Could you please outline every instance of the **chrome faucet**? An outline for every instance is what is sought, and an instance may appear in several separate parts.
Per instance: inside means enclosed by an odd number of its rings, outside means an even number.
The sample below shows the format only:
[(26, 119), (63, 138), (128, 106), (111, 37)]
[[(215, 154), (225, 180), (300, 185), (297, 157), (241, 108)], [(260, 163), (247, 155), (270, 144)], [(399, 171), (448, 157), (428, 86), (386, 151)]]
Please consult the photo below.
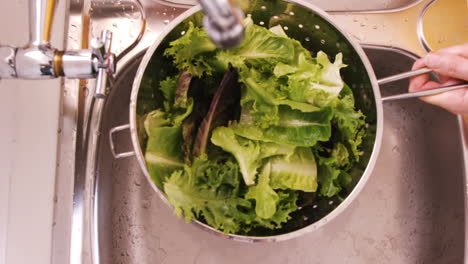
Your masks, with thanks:
[(52, 47), (49, 42), (50, 38), (50, 32), (55, 6), (55, 0), (29, 0), (29, 25), (30, 35), (28, 44), (25, 47), (19, 48), (6, 45), (0, 45), (0, 79), (16, 78), (21, 79), (49, 79), (64, 76), (68, 78), (97, 78), (96, 97), (101, 97), (105, 95), (107, 75), (115, 73), (115, 56), (110, 51), (110, 46), (112, 39), (112, 33), (108, 31), (103, 31), (100, 38), (93, 39), (91, 42), (91, 49), (60, 51)]
[[(55, 6), (55, 0), (29, 0), (29, 24), (30, 36), (28, 44), (24, 47), (20, 48), (7, 45), (0, 45), (0, 79), (16, 78), (21, 79), (49, 79), (63, 76), (69, 78), (97, 78), (95, 97), (100, 98), (105, 96), (107, 76), (115, 73), (115, 55), (110, 52), (112, 37), (112, 33), (108, 31), (103, 31), (100, 38), (91, 40), (91, 49), (60, 51), (50, 45), (50, 32)], [(244, 30), (242, 21), (243, 15), (242, 11), (228, 0), (198, 0), (206, 15), (203, 22), (209, 36), (216, 45), (222, 48), (232, 48), (236, 46), (242, 41)]]
[(243, 13), (241, 9), (232, 4), (230, 0), (198, 0), (206, 16), (204, 17), (203, 24), (211, 40), (220, 48), (232, 48), (238, 45), (243, 39), (244, 33), (244, 29), (242, 21), (243, 19)]

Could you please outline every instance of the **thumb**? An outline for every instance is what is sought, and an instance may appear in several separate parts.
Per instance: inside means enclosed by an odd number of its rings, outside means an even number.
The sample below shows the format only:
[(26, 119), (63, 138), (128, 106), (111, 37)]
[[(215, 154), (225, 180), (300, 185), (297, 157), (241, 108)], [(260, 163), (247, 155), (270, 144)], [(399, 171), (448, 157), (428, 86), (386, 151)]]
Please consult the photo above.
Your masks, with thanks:
[(438, 51), (440, 52), (436, 52), (428, 54), (423, 60), (427, 67), (431, 68), (431, 69), (440, 74), (449, 76), (450, 77), (464, 80), (468, 80), (468, 59), (458, 55), (450, 53), (442, 52)]

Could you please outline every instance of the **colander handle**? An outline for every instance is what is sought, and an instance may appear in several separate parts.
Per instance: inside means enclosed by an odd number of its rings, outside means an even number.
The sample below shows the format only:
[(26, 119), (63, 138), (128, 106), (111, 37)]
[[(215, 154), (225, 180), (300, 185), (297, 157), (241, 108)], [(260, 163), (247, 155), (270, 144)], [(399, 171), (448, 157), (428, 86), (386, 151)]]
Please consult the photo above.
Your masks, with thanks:
[(387, 77), (380, 79), (376, 82), (380, 85), (396, 81), (412, 77), (428, 73), (432, 72), (432, 70), (428, 68), (421, 68), (419, 69), (401, 73)]
[(421, 91), (417, 92), (407, 93), (396, 95), (384, 97), (383, 96), (382, 101), (386, 101), (399, 100), (406, 99), (415, 98), (433, 95), (458, 89), (464, 88), (468, 88), (468, 83), (464, 83), (462, 84), (454, 85), (450, 86), (442, 87), (434, 89)]
[(109, 130), (109, 139), (110, 149), (113, 156), (116, 159), (124, 158), (134, 156), (136, 152), (132, 151), (125, 152), (119, 153), (117, 152), (115, 146), (114, 141), (114, 137), (113, 135), (117, 132), (123, 131), (129, 129), (130, 129), (130, 124), (125, 124), (127, 125), (123, 125), (115, 127)]
[[(405, 93), (391, 96), (383, 97), (382, 101), (400, 100), (405, 99), (416, 98), (426, 96), (433, 95), (458, 89), (464, 88), (468, 88), (468, 82), (460, 84), (433, 89), (416, 92), (409, 93)], [(432, 70), (428, 68), (422, 68), (415, 70), (401, 73), (380, 79), (376, 82), (380, 85), (400, 80), (420, 75), (425, 74), (432, 72)]]

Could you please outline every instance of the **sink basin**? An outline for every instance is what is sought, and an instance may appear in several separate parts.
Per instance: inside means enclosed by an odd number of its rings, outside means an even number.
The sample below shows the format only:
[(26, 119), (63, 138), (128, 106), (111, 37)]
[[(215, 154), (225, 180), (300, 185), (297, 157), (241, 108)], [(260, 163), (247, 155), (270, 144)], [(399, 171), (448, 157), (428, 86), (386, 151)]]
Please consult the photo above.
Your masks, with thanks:
[[(170, 6), (168, 2), (193, 2), (193, 0), (140, 0), (146, 14), (146, 30), (142, 40), (137, 37), (142, 27), (139, 5), (131, 0), (121, 0), (118, 8), (106, 1), (91, 1), (91, 35), (97, 35), (103, 29), (111, 29), (114, 33), (113, 49), (119, 54), (126, 53), (126, 47), (131, 45), (133, 49), (118, 62), (118, 71), (112, 91), (106, 100), (93, 100), (92, 93), (93, 82), (84, 83), (73, 80), (65, 80), (58, 171), (56, 186), (53, 257), (53, 263), (251, 263), (436, 263), (463, 263), (465, 238), (464, 212), (465, 188), (468, 166), (463, 157), (468, 160), (468, 141), (462, 139), (462, 123), (449, 113), (416, 100), (388, 102), (384, 106), (384, 135), (380, 155), (375, 169), (363, 191), (343, 213), (322, 228), (299, 238), (279, 243), (245, 244), (213, 236), (177, 218), (152, 190), (133, 157), (117, 160), (113, 159), (106, 136), (111, 128), (128, 123), (128, 109), (131, 85), (145, 49), (150, 46), (166, 24), (186, 9), (187, 5)], [(416, 57), (408, 51), (380, 46), (364, 45), (378, 78), (408, 70)], [(423, 1), (420, 0), (344, 1), (306, 0), (330, 11), (344, 11), (387, 12), (405, 9)], [(67, 45), (69, 49), (78, 49), (85, 1), (77, 0), (70, 3), (69, 37)], [(118, 152), (131, 150), (130, 135), (123, 132), (115, 135)], [(407, 81), (382, 86), (383, 96), (406, 91)], [(366, 41), (376, 43), (380, 36), (370, 34)], [(402, 46), (414, 51), (414, 47), (403, 41)], [(345, 19), (353, 19), (354, 15), (342, 14)]]
[[(384, 104), (384, 133), (381, 151), (375, 169), (363, 191), (344, 212), (322, 228), (299, 238), (279, 243), (264, 243), (246, 244), (217, 237), (179, 219), (172, 212), (158, 197), (144, 177), (134, 157), (117, 160), (113, 159), (107, 140), (101, 140), (97, 150), (95, 221), (97, 233), (92, 236), (96, 241), (96, 248), (93, 253), (103, 263), (304, 263), (312, 258), (314, 263), (462, 263), (464, 258), (464, 178), (463, 157), (459, 123), (456, 116), (440, 109), (413, 99), (413, 100), (389, 102)], [(131, 86), (142, 54), (130, 60), (118, 77), (103, 110), (101, 134), (106, 136), (112, 127), (128, 123), (128, 109)], [(366, 45), (365, 49), (379, 78), (409, 69), (416, 57), (407, 51), (390, 48)], [(404, 92), (407, 86), (407, 80), (382, 86), (382, 95)], [(116, 142), (120, 150), (131, 150), (130, 134), (122, 133), (117, 135)]]

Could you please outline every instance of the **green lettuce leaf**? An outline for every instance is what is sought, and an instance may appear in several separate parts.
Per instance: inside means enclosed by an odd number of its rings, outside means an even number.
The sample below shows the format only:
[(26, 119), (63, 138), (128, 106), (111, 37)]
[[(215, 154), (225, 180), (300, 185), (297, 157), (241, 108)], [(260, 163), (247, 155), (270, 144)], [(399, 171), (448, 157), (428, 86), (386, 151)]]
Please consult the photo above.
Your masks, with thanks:
[(335, 160), (336, 165), (339, 167), (347, 167), (350, 163), (349, 154), (348, 150), (343, 143), (336, 143), (336, 144), (332, 150), (331, 155)]
[(273, 72), (276, 78), (287, 78), (287, 84), (281, 86), (281, 90), (287, 92), (289, 99), (300, 102), (305, 102), (320, 107), (324, 106), (339, 95), (344, 85), (340, 75), (340, 69), (346, 66), (342, 62), (342, 54), (337, 54), (334, 63), (330, 62), (327, 55), (323, 52), (319, 51), (316, 59), (312, 58), (309, 53), (300, 52), (298, 56), (298, 60), (297, 64), (288, 64), (280, 63), (276, 65)]
[(180, 71), (186, 71), (193, 76), (202, 77), (204, 74), (211, 75), (212, 71), (212, 67), (208, 62), (207, 57), (211, 56), (207, 54), (216, 50), (216, 46), (212, 43), (207, 34), (203, 29), (195, 27), (190, 21), (189, 27), (184, 35), (180, 38), (170, 43), (170, 48), (166, 49), (164, 54), (167, 56), (172, 56), (174, 59), (174, 63)]
[(315, 192), (317, 188), (317, 167), (314, 156), (310, 148), (301, 147), (296, 149), (295, 153), (291, 156), (279, 157), (275, 157), (271, 159), (271, 169), (270, 184), (273, 189), (286, 189), (301, 190), (307, 192)]
[(338, 138), (347, 148), (349, 155), (349, 159), (353, 161), (359, 161), (361, 154), (359, 147), (362, 143), (363, 138), (366, 132), (365, 127), (365, 117), (363, 113), (355, 110), (354, 99), (351, 89), (345, 85), (342, 92), (342, 97), (334, 102), (334, 114), (332, 122), (339, 132)]
[(162, 184), (169, 175), (175, 170), (183, 168), (184, 164), (184, 157), (182, 149), (182, 134), (181, 127), (160, 127), (152, 130), (152, 133), (148, 139), (145, 155), (145, 160), (149, 173), (156, 184), (160, 188), (162, 188)]
[(217, 53), (216, 58), (226, 69), (230, 65), (237, 68), (243, 68), (246, 63), (259, 69), (271, 69), (276, 63), (281, 62), (285, 63), (290, 62), (294, 59), (294, 53), (290, 53), (294, 48), (292, 40), (290, 39), (278, 36), (272, 32), (265, 28), (254, 25), (251, 18), (246, 18), (244, 21), (245, 30), (244, 39), (238, 47), (228, 50), (222, 50)]
[(236, 135), (235, 131), (230, 127), (219, 127), (213, 130), (211, 138), (211, 142), (215, 145), (222, 148), (223, 150), (232, 154), (238, 162), (244, 181), (247, 186), (254, 185), (257, 171), (261, 166), (264, 159), (278, 155), (290, 155), (294, 152), (295, 148), (292, 146), (260, 141), (252, 140)]
[(341, 186), (339, 178), (340, 170), (332, 166), (334, 162), (334, 158), (328, 158), (318, 157), (318, 180), (320, 184), (320, 196), (331, 197), (337, 194), (341, 191)]
[(195, 160), (191, 166), (186, 165), (184, 169), (173, 172), (170, 177), (164, 185), (164, 190), (169, 202), (174, 206), (175, 213), (180, 217), (184, 215), (187, 222), (196, 219), (204, 219), (210, 226), (227, 233), (235, 233), (240, 231), (243, 225), (252, 222), (255, 218), (255, 214), (251, 203), (247, 200), (239, 197), (239, 181), (238, 168), (237, 164), (230, 162), (220, 164), (207, 160), (203, 157)]
[(261, 166), (261, 162), (258, 158), (260, 154), (261, 150), (260, 144), (258, 142), (241, 138), (237, 136), (231, 128), (223, 127), (219, 127), (212, 131), (211, 142), (215, 145), (221, 147), (225, 151), (231, 153), (236, 159), (239, 165), (241, 173), (247, 186), (255, 184), (255, 178), (257, 173), (257, 169)]
[(332, 108), (328, 107), (324, 107), (319, 111), (306, 113), (286, 107), (280, 107), (278, 113), (278, 125), (272, 125), (266, 128), (262, 128), (248, 124), (240, 123), (234, 126), (235, 133), (243, 137), (254, 140), (258, 140), (296, 146), (313, 146), (319, 141), (326, 141), (330, 138), (331, 132), (331, 128), (330, 121), (333, 115)]
[(250, 187), (248, 191), (245, 196), (246, 199), (251, 199), (255, 200), (255, 211), (257, 215), (261, 218), (266, 219), (271, 218), (275, 214), (277, 205), (279, 200), (278, 194), (270, 187), (269, 182), (270, 182), (271, 164), (267, 163), (264, 167), (259, 175), (258, 182), (255, 186)]
[(164, 80), (160, 82), (160, 86), (159, 88), (162, 93), (165, 100), (172, 103), (173, 102), (174, 102), (175, 95), (177, 88), (177, 76), (171, 76), (173, 77), (168, 77)]

